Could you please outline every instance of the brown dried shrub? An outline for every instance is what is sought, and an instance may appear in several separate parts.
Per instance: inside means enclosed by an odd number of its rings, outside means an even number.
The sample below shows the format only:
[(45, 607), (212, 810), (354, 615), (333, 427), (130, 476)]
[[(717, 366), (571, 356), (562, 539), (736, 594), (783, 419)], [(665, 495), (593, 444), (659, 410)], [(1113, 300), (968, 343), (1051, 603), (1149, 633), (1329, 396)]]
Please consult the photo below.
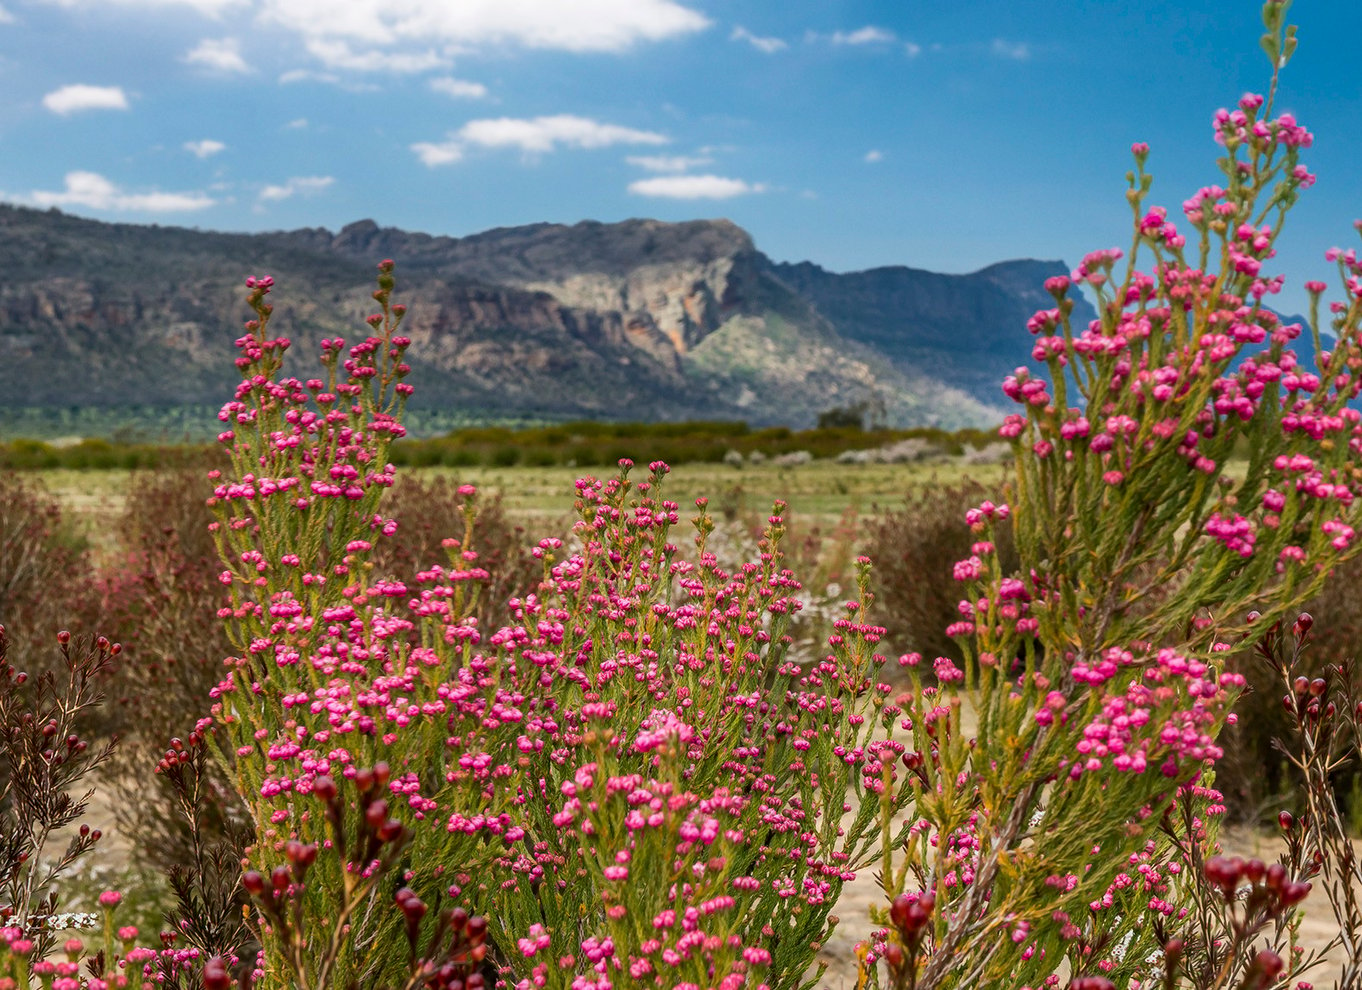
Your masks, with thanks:
[[(958, 618), (960, 587), (951, 575), (954, 564), (970, 555), (970, 548), (977, 538), (964, 522), (965, 509), (987, 498), (997, 499), (998, 493), (977, 482), (968, 480), (952, 485), (929, 484), (908, 492), (902, 506), (881, 513), (868, 524), (864, 552), (873, 559), (872, 581), (877, 600), (873, 620), (887, 628), (887, 644), (901, 651), (915, 651), (930, 659), (939, 656), (961, 659), (957, 646), (945, 634), (945, 628)], [(1002, 567), (1009, 572), (1019, 566), (1013, 543), (1010, 522), (996, 524), (995, 537)]]

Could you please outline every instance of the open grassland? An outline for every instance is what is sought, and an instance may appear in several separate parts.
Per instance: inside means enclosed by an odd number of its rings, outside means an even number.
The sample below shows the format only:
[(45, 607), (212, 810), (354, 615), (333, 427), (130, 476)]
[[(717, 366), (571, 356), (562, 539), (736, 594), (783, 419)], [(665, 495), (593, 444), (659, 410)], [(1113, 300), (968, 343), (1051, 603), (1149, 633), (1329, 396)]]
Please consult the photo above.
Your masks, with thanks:
[[(666, 495), (683, 507), (683, 516), (700, 496), (708, 498), (711, 515), (747, 518), (768, 512), (775, 499), (785, 499), (791, 520), (824, 525), (835, 521), (850, 509), (863, 516), (900, 504), (905, 494), (925, 486), (954, 484), (970, 479), (999, 491), (1006, 476), (1002, 466), (969, 464), (956, 457), (905, 464), (844, 464), (825, 459), (794, 466), (695, 463), (676, 466), (668, 480)], [(571, 467), (505, 467), (401, 468), (401, 473), (423, 479), (448, 478), (477, 486), (482, 492), (499, 494), (508, 514), (534, 535), (536, 521), (566, 518), (572, 510), (575, 480), (588, 475), (603, 476), (611, 472)], [(122, 512), (136, 471), (58, 469), (36, 470), (30, 474), (60, 501), (73, 525), (98, 548), (105, 548), (112, 523)], [(646, 465), (635, 467), (633, 477), (647, 477)]]
[[(711, 513), (766, 512), (777, 498), (787, 502), (793, 515), (835, 519), (849, 507), (865, 512), (900, 499), (906, 491), (928, 485), (954, 483), (968, 477), (988, 485), (1001, 484), (1004, 472), (997, 466), (968, 465), (953, 459), (907, 464), (841, 464), (827, 459), (796, 466), (750, 465), (737, 468), (721, 464), (687, 463), (674, 468), (666, 484), (666, 496), (688, 509), (699, 496), (709, 498)], [(575, 480), (586, 475), (603, 476), (612, 472), (564, 467), (521, 468), (471, 467), (410, 469), (423, 477), (448, 476), (500, 494), (509, 513), (529, 518), (546, 513), (558, 514), (571, 505)], [(638, 466), (633, 477), (646, 476), (646, 466)]]

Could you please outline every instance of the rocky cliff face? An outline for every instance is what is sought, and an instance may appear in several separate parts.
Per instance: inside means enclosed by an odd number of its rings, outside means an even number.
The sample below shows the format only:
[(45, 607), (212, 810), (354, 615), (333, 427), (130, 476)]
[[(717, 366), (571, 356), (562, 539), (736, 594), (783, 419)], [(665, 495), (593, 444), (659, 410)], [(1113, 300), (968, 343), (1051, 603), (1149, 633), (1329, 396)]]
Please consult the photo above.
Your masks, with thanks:
[[(926, 372), (964, 389), (982, 402), (998, 403), (1001, 378), (1030, 361), (1031, 342), (1023, 327), (1034, 312), (1055, 305), (1043, 286), (1046, 277), (1066, 272), (1064, 263), (1024, 260), (1000, 263), (967, 275), (941, 274), (903, 267), (889, 267), (838, 275), (811, 263), (770, 265), (771, 274), (810, 301), (848, 338), (876, 349), (903, 370)], [(1095, 314), (1079, 296), (1073, 320), (1084, 326)]]
[(322, 336), (359, 337), (369, 310), (372, 266), (384, 256), (398, 261), (399, 293), (408, 304), (417, 405), (492, 417), (743, 418), (756, 423), (806, 424), (831, 407), (869, 400), (901, 424), (983, 425), (998, 420), (996, 392), (975, 388), (975, 355), (1029, 348), (1022, 325), (1035, 307), (1028, 295), (1061, 266), (1019, 262), (961, 278), (891, 269), (837, 276), (811, 265), (775, 265), (758, 252), (747, 232), (726, 221), (540, 224), (453, 238), (406, 232), (362, 221), (334, 233), (317, 229), (247, 236), (97, 222), (0, 205), (0, 263), (10, 275), (0, 287), (0, 406), (147, 406), (221, 402), (234, 382), (232, 341), (246, 315), (239, 286), (245, 274), (270, 272), (278, 282), (275, 326), (307, 353)]
[(726, 220), (670, 224), (652, 220), (633, 220), (615, 224), (584, 222), (571, 226), (543, 224), (496, 230), (460, 239), (406, 233), (360, 220), (327, 240), (305, 231), (305, 242), (360, 261), (378, 257), (400, 258), (406, 266), (470, 280), (546, 293), (566, 306), (598, 314), (613, 314), (627, 333), (625, 341), (666, 362), (686, 352), (740, 311), (760, 277), (760, 257), (747, 233)]

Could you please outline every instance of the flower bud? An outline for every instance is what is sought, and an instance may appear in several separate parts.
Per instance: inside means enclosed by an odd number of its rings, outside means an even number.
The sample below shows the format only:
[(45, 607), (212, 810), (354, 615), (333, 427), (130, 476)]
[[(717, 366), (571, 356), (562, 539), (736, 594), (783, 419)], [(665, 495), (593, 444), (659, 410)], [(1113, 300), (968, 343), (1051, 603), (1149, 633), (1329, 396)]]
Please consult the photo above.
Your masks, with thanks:
[(1183, 940), (1178, 938), (1171, 938), (1164, 946), (1164, 954), (1167, 967), (1170, 971), (1176, 967), (1182, 956), (1185, 948), (1185, 944)]
[(1269, 978), (1275, 978), (1284, 968), (1284, 962), (1277, 953), (1269, 949), (1263, 949), (1256, 954), (1254, 961), (1254, 968)]
[(323, 775), (316, 778), (313, 783), (312, 790), (317, 796), (328, 803), (335, 800), (338, 794), (337, 786), (333, 778), (327, 775)]
[(371, 829), (379, 829), (387, 819), (389, 810), (388, 802), (381, 797), (368, 804), (364, 814), (366, 823)]
[(225, 960), (219, 956), (213, 956), (205, 962), (202, 972), (202, 981), (204, 990), (230, 990), (232, 979)]
[(1269, 865), (1265, 874), (1265, 881), (1268, 888), (1274, 891), (1280, 891), (1288, 879), (1286, 868), (1280, 863), (1274, 863)]
[(1313, 886), (1309, 882), (1301, 881), (1290, 881), (1282, 885), (1278, 896), (1280, 904), (1284, 908), (1290, 907), (1301, 902), (1309, 893)]

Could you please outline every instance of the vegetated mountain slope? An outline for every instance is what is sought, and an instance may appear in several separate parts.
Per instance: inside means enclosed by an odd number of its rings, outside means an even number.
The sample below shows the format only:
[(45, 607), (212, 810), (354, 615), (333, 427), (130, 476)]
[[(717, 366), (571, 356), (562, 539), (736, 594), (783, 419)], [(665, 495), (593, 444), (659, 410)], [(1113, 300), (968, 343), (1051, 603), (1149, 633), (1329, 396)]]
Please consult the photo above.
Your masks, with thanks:
[[(998, 403), (1000, 380), (1019, 366), (1030, 364), (1031, 341), (1023, 328), (1035, 311), (1054, 307), (1054, 300), (1043, 287), (1045, 278), (1068, 271), (1061, 261), (1018, 260), (999, 263), (966, 275), (941, 274), (899, 266), (842, 274), (831, 273), (809, 262), (771, 265), (771, 273), (810, 301), (848, 338), (875, 348), (902, 369), (925, 371), (987, 403)], [(1084, 328), (1096, 313), (1078, 296), (1073, 325)]]
[[(234, 386), (232, 342), (247, 315), (241, 285), (244, 275), (270, 273), (276, 280), (274, 329), (306, 352), (292, 370), (306, 377), (319, 338), (361, 335), (376, 261), (389, 256), (398, 262), (399, 294), (408, 305), (416, 405), (487, 417), (742, 418), (751, 422), (808, 425), (824, 410), (865, 401), (895, 425), (987, 425), (1001, 416), (994, 375), (991, 390), (974, 387), (972, 344), (990, 337), (970, 321), (999, 316), (1010, 292), (1029, 294), (1059, 265), (1035, 266), (1035, 287), (1022, 286), (1030, 271), (1000, 268), (989, 309), (972, 300), (978, 283), (938, 286), (926, 303), (873, 272), (838, 277), (811, 266), (772, 265), (742, 229), (726, 221), (537, 224), (452, 239), (379, 227), (368, 220), (334, 233), (318, 229), (248, 235), (105, 223), (0, 204), (0, 260), (9, 276), (0, 288), (0, 406), (148, 407), (220, 402)], [(1036, 305), (1012, 300), (1011, 346), (1026, 356), (1025, 320)], [(909, 313), (936, 314), (923, 343), (904, 342), (917, 332)], [(912, 333), (893, 333), (897, 310)]]

